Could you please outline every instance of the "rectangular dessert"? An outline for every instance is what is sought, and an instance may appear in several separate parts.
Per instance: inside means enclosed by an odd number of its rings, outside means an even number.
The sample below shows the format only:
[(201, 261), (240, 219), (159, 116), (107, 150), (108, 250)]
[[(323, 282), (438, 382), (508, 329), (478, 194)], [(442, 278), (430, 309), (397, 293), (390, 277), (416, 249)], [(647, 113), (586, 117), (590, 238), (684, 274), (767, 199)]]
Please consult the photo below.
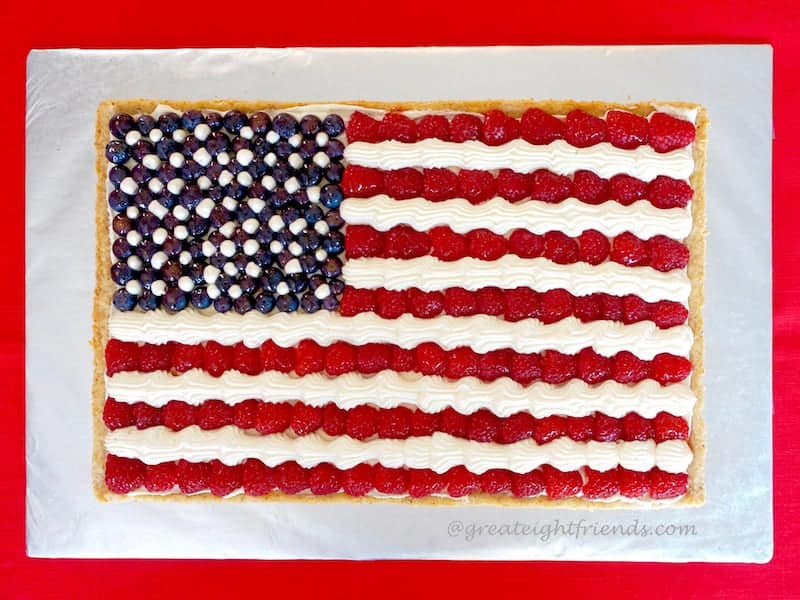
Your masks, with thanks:
[(690, 103), (535, 101), (304, 104), (127, 100), (101, 103), (97, 117), (97, 282), (94, 311), (95, 492), (102, 500), (122, 498), (390, 501), (433, 504), (489, 503), (544, 507), (648, 507), (697, 505), (703, 502), (702, 333), (705, 216), (703, 187), (707, 118), (704, 108)]

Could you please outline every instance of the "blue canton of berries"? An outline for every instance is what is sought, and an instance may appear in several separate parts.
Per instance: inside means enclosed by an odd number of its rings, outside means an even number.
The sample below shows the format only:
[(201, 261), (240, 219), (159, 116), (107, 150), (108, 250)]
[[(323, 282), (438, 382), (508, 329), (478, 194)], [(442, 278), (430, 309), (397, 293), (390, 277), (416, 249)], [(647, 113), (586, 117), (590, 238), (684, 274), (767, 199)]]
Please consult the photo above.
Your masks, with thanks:
[(110, 276), (119, 287), (113, 295), (113, 304), (120, 311), (165, 309), (178, 312), (189, 306), (221, 312), (250, 312), (336, 310), (343, 288), (341, 255), (344, 249), (343, 222), (338, 210), (343, 198), (340, 186), (344, 145), (338, 138), (344, 131), (344, 121), (337, 115), (304, 115), (299, 121), (291, 114), (244, 113), (234, 110), (224, 114), (191, 110), (180, 115), (167, 111), (156, 116), (115, 114), (108, 123), (112, 139), (107, 145), (109, 200), (114, 235), (112, 250), (115, 259)]

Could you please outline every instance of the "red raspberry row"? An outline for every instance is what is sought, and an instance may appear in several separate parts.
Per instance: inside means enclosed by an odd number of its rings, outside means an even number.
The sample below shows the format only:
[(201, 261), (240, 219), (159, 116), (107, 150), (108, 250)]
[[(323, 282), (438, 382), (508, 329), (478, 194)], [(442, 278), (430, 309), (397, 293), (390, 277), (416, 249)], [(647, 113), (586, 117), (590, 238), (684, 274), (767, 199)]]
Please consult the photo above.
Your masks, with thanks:
[(482, 288), (474, 292), (460, 288), (449, 288), (442, 291), (424, 292), (416, 288), (400, 291), (346, 287), (341, 298), (340, 311), (343, 316), (351, 316), (365, 312), (374, 312), (386, 319), (395, 319), (407, 312), (419, 318), (430, 318), (443, 314), (454, 316), (467, 316), (481, 314), (496, 316), (512, 322), (527, 318), (535, 318), (545, 323), (554, 323), (572, 315), (584, 322), (599, 320), (611, 320), (629, 324), (647, 320), (653, 321), (659, 328), (665, 329), (684, 324), (688, 317), (688, 311), (682, 304), (670, 301), (646, 302), (637, 296), (631, 295), (621, 297), (600, 293), (577, 297), (562, 289), (538, 293), (528, 288), (519, 288), (504, 290), (494, 287)]
[(220, 400), (208, 400), (196, 407), (179, 400), (172, 400), (160, 409), (143, 403), (127, 404), (108, 397), (103, 410), (104, 424), (111, 430), (133, 426), (142, 429), (162, 425), (176, 432), (194, 424), (205, 430), (211, 430), (230, 425), (245, 429), (254, 429), (264, 435), (284, 432), (290, 429), (299, 437), (321, 430), (329, 436), (346, 435), (362, 441), (377, 435), (385, 439), (406, 439), (410, 437), (429, 436), (438, 431), (457, 437), (480, 442), (511, 443), (533, 438), (540, 445), (565, 436), (575, 441), (642, 441), (653, 439), (658, 443), (669, 440), (688, 439), (689, 428), (686, 419), (662, 412), (652, 419), (646, 419), (635, 413), (630, 413), (621, 418), (610, 417), (601, 413), (585, 417), (552, 416), (538, 419), (523, 411), (502, 419), (485, 408), (470, 415), (464, 415), (451, 408), (434, 414), (402, 407), (387, 409), (364, 405), (348, 410), (342, 409), (331, 403), (319, 408), (302, 403), (272, 403), (254, 399), (244, 401), (231, 406)]
[(588, 170), (577, 170), (571, 178), (542, 169), (529, 174), (518, 173), (508, 169), (500, 169), (495, 176), (491, 171), (467, 170), (454, 171), (444, 168), (419, 169), (409, 168), (387, 171), (350, 164), (344, 171), (342, 189), (347, 198), (364, 198), (383, 193), (399, 200), (421, 197), (434, 202), (463, 197), (473, 204), (479, 204), (498, 196), (514, 202), (529, 198), (551, 203), (558, 203), (572, 197), (585, 203), (596, 205), (611, 199), (627, 206), (638, 200), (646, 199), (658, 208), (686, 207), (694, 192), (687, 182), (660, 175), (648, 183), (624, 174), (605, 179)]
[(440, 475), (429, 469), (398, 469), (363, 463), (349, 469), (339, 469), (326, 462), (311, 468), (304, 468), (295, 462), (286, 462), (272, 468), (255, 459), (249, 459), (240, 465), (228, 466), (217, 460), (204, 463), (193, 463), (184, 460), (148, 465), (138, 460), (108, 455), (106, 459), (105, 480), (107, 488), (114, 493), (126, 494), (143, 488), (152, 493), (168, 492), (177, 486), (182, 494), (191, 494), (207, 491), (220, 498), (240, 489), (250, 496), (263, 496), (275, 491), (292, 494), (308, 491), (315, 495), (342, 493), (352, 496), (364, 496), (372, 492), (395, 495), (409, 495), (416, 498), (443, 493), (456, 498), (478, 493), (509, 495), (522, 498), (543, 495), (553, 499), (574, 497), (580, 494), (589, 499), (604, 499), (619, 495), (626, 498), (670, 499), (684, 495), (688, 487), (688, 475), (667, 473), (656, 468), (644, 473), (618, 468), (603, 472), (585, 469), (585, 480), (580, 471), (563, 472), (548, 465), (527, 473), (519, 474), (498, 468), (478, 475), (459, 465)]
[(497, 234), (487, 229), (477, 229), (464, 234), (455, 233), (447, 226), (436, 227), (428, 232), (420, 232), (407, 225), (398, 225), (383, 233), (367, 225), (349, 225), (346, 230), (345, 249), (347, 258), (375, 257), (409, 259), (430, 255), (444, 261), (452, 261), (467, 257), (491, 262), (510, 254), (525, 258), (543, 257), (561, 265), (581, 262), (597, 265), (608, 260), (626, 266), (648, 266), (662, 272), (685, 268), (689, 261), (689, 250), (684, 244), (661, 234), (645, 241), (626, 231), (611, 240), (596, 230), (587, 230), (574, 239), (559, 231), (550, 231), (540, 236), (524, 229), (516, 229), (507, 236)]
[(203, 345), (187, 345), (172, 343), (160, 345), (127, 343), (112, 339), (106, 345), (106, 368), (109, 375), (122, 371), (163, 371), (184, 372), (190, 369), (202, 369), (216, 377), (231, 369), (250, 375), (256, 375), (264, 371), (294, 372), (300, 376), (322, 372), (334, 376), (352, 372), (371, 374), (389, 369), (399, 372), (416, 372), (426, 375), (436, 375), (456, 379), (473, 375), (484, 381), (493, 381), (503, 376), (525, 385), (538, 380), (555, 385), (578, 377), (591, 385), (611, 380), (621, 383), (634, 383), (650, 378), (664, 385), (683, 381), (692, 372), (689, 359), (665, 353), (658, 354), (650, 361), (644, 361), (625, 350), (612, 357), (601, 356), (588, 347), (573, 356), (550, 349), (540, 353), (525, 354), (503, 349), (480, 354), (467, 347), (445, 350), (433, 342), (422, 343), (413, 349), (404, 349), (391, 344), (372, 343), (355, 346), (341, 341), (325, 347), (311, 340), (303, 340), (295, 347), (284, 348), (268, 340), (259, 348), (249, 348), (240, 343), (228, 347), (209, 340)]
[(491, 110), (480, 116), (472, 114), (457, 114), (449, 119), (442, 115), (426, 115), (416, 120), (397, 112), (386, 113), (379, 121), (359, 111), (353, 113), (346, 126), (348, 143), (360, 141), (373, 143), (389, 140), (411, 143), (419, 140), (433, 138), (455, 142), (478, 140), (488, 145), (495, 146), (520, 138), (537, 145), (543, 145), (561, 139), (576, 147), (587, 147), (606, 142), (623, 149), (632, 149), (648, 144), (658, 152), (666, 152), (687, 146), (695, 140), (695, 128), (692, 123), (661, 112), (653, 113), (649, 119), (626, 111), (614, 110), (608, 112), (604, 119), (577, 109), (570, 111), (563, 120), (538, 108), (529, 108), (518, 120), (499, 110)]

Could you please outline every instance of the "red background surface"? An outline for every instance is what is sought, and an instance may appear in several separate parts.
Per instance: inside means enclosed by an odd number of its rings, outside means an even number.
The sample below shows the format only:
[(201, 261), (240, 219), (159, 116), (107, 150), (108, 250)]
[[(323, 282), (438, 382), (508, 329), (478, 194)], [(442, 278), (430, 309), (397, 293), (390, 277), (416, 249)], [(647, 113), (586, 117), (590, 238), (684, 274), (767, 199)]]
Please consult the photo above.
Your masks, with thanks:
[[(532, 595), (560, 596), (779, 598), (800, 597), (797, 556), (800, 551), (800, 488), (794, 469), (800, 420), (791, 392), (800, 381), (796, 362), (800, 355), (800, 240), (796, 231), (800, 209), (800, 121), (796, 113), (800, 100), (800, 8), (796, 2), (671, 0), (663, 9), (658, 2), (548, 2), (545, 9), (531, 2), (488, 3), (471, 9), (464, 3), (427, 2), (425, 10), (379, 1), (362, 6), (331, 0), (320, 10), (300, 3), (230, 2), (71, 3), (27, 2), (0, 5), (0, 65), (3, 107), (0, 111), (0, 163), (4, 172), (0, 205), (2, 283), (0, 287), (0, 395), (0, 596), (7, 598), (118, 598), (167, 597), (178, 590), (195, 598), (270, 595), (335, 598), (364, 596), (417, 598), (447, 595), (513, 597)], [(775, 48), (774, 255), (775, 558), (769, 565), (681, 565), (581, 563), (333, 562), (35, 560), (24, 557), (24, 170), (25, 58), (31, 48), (85, 47), (92, 48), (421, 45), (637, 44), (641, 43), (771, 43)], [(318, 26), (308, 27), (311, 18), (321, 19)]]

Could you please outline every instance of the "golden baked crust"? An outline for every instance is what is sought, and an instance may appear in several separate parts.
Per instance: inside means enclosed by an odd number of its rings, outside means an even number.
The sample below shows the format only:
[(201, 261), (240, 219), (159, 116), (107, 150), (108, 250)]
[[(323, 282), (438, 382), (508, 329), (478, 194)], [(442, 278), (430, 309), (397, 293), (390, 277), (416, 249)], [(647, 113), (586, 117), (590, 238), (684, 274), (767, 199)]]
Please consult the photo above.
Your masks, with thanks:
[[(702, 505), (705, 499), (704, 466), (706, 449), (704, 420), (702, 416), (703, 398), (704, 349), (703, 322), (706, 220), (705, 205), (705, 179), (708, 115), (704, 106), (686, 102), (659, 102), (615, 103), (598, 101), (550, 100), (531, 100), (514, 100), (410, 102), (338, 101), (323, 104), (344, 104), (383, 110), (445, 110), (477, 112), (499, 109), (513, 116), (520, 116), (527, 108), (538, 107), (549, 113), (564, 114), (576, 108), (600, 116), (613, 109), (626, 110), (643, 116), (665, 107), (697, 110), (694, 150), (695, 169), (690, 181), (694, 191), (692, 206), (693, 228), (686, 242), (690, 252), (689, 275), (692, 285), (689, 324), (695, 334), (690, 356), (693, 367), (691, 386), (697, 398), (692, 420), (690, 443), (693, 451), (693, 461), (689, 468), (689, 485), (686, 495), (674, 502), (652, 501), (631, 502), (621, 501), (600, 502), (577, 498), (554, 500), (546, 497), (520, 498), (479, 493), (460, 499), (441, 497), (354, 497), (343, 494), (315, 496), (309, 494), (291, 495), (275, 492), (257, 498), (240, 494), (224, 501), (361, 502), (389, 502), (420, 505), (468, 505), (489, 504), (501, 506), (580, 509), (639, 508), (666, 508)], [(114, 287), (108, 276), (110, 265), (109, 219), (106, 204), (106, 183), (107, 163), (103, 154), (108, 137), (107, 124), (111, 116), (119, 111), (134, 114), (151, 112), (161, 103), (179, 111), (197, 107), (224, 112), (233, 109), (249, 112), (295, 107), (300, 103), (224, 100), (197, 101), (130, 99), (101, 102), (97, 111), (95, 138), (97, 182), (96, 223), (96, 282), (93, 311), (94, 374), (93, 379), (93, 476), (94, 492), (99, 500), (130, 500), (132, 497), (111, 493), (104, 483), (104, 437), (106, 429), (102, 420), (102, 409), (105, 398), (104, 349), (108, 334), (107, 322)], [(221, 499), (209, 494), (190, 496), (175, 494), (166, 496), (150, 495), (134, 496), (151, 500), (190, 501), (217, 501)]]

